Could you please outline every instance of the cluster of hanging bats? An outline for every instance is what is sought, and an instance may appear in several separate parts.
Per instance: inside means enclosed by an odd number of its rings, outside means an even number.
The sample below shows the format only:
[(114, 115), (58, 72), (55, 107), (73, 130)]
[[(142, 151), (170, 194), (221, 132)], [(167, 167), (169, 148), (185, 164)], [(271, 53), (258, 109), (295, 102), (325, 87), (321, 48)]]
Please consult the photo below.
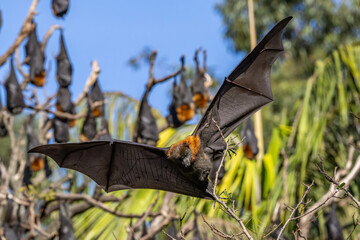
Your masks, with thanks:
[[(283, 50), (282, 41), (282, 34), (291, 17), (288, 17), (278, 23), (236, 67), (225, 79), (215, 96), (211, 99), (208, 91), (210, 78), (205, 68), (202, 69), (197, 65), (191, 88), (187, 86), (183, 57), (179, 83), (174, 82), (172, 93), (173, 98), (169, 107), (169, 114), (166, 118), (169, 126), (176, 128), (193, 118), (197, 109), (201, 110), (204, 114), (191, 135), (167, 148), (159, 148), (155, 146), (159, 138), (159, 131), (147, 99), (150, 91), (146, 91), (140, 103), (138, 118), (133, 142), (111, 139), (104, 113), (104, 105), (92, 106), (93, 102), (104, 102), (104, 97), (97, 80), (93, 85), (87, 95), (88, 99), (87, 112), (82, 128), (80, 138), (81, 143), (69, 143), (69, 129), (75, 125), (75, 121), (56, 116), (51, 120), (56, 144), (40, 145), (30, 124), (27, 126), (28, 154), (27, 164), (24, 173), (24, 185), (30, 185), (32, 172), (45, 169), (47, 177), (51, 172), (44, 155), (51, 157), (61, 167), (73, 169), (87, 175), (107, 192), (124, 189), (148, 188), (169, 191), (201, 198), (213, 199), (212, 183), (227, 145), (225, 138), (245, 120), (265, 105), (273, 101), (270, 83), (271, 66)], [(57, 57), (57, 81), (59, 86), (57, 94), (56, 109), (60, 112), (76, 114), (75, 107), (71, 100), (70, 86), (72, 74), (72, 67), (65, 46), (63, 32), (60, 33), (60, 51)], [(44, 68), (45, 57), (34, 30), (29, 36), (25, 47), (26, 57), (24, 62), (30, 66), (29, 81), (38, 88), (45, 85), (46, 72)], [(4, 84), (6, 91), (6, 110), (12, 114), (19, 114), (26, 106), (20, 85), (17, 80), (11, 56), (10, 73)], [(246, 157), (254, 158), (257, 152), (256, 139), (251, 121), (247, 120), (242, 132), (246, 138), (243, 144), (243, 149)], [(53, 13), (59, 18), (68, 11), (69, 0), (52, 0)], [(60, 205), (61, 224), (72, 229), (71, 220), (66, 214), (66, 206)], [(3, 119), (0, 119), (0, 136), (6, 136), (7, 132)], [(98, 134), (96, 118), (101, 118), (101, 135)], [(225, 172), (222, 167), (220, 174), (220, 179)], [(72, 235), (62, 239), (73, 239)]]

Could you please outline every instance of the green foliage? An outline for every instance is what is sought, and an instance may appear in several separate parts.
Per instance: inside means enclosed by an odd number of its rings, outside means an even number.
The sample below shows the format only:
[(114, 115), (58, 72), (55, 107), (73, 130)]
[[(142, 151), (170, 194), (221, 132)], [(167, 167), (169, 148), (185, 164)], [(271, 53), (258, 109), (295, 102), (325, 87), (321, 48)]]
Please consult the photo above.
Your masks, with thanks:
[[(288, 26), (285, 33), (285, 44), (286, 50), (295, 60), (296, 65), (299, 71), (308, 73), (313, 69), (312, 66), (316, 59), (323, 58), (339, 45), (339, 43), (344, 44), (354, 41), (359, 35), (359, 27), (357, 23), (360, 21), (359, 2), (355, 0), (333, 1), (334, 0), (324, 1), (309, 0), (305, 1), (296, 0), (286, 1), (254, 0), (254, 6), (256, 29), (258, 40), (266, 33), (269, 28), (281, 19), (290, 15), (294, 17), (293, 21)], [(217, 8), (222, 15), (225, 26), (225, 36), (232, 41), (232, 45), (236, 51), (250, 51), (250, 45), (248, 13), (247, 1), (226, 0), (222, 3), (217, 5)]]

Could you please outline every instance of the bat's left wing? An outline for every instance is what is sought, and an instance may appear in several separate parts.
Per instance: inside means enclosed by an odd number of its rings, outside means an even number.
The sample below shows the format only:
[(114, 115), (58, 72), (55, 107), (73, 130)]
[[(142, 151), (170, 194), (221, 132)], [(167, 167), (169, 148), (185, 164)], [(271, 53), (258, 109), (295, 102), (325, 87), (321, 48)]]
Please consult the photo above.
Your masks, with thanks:
[(292, 17), (288, 17), (279, 22), (260, 42), (229, 75), (224, 82), (209, 106), (206, 112), (194, 131), (193, 135), (199, 134), (203, 145), (213, 151), (221, 151), (225, 149), (225, 144), (216, 123), (220, 127), (221, 131), (226, 138), (242, 121), (267, 104), (273, 101), (270, 83), (271, 66), (283, 50), (282, 41), (282, 34), (284, 29)]
[(200, 185), (186, 178), (175, 164), (167, 158), (166, 153), (167, 149), (154, 147), (147, 145), (117, 140), (110, 141), (96, 141), (81, 143), (57, 144), (45, 145), (33, 148), (28, 152), (35, 152), (47, 155), (54, 159), (60, 167), (62, 167), (76, 170), (90, 177), (107, 192), (125, 189), (136, 189), (140, 188), (147, 189), (155, 189), (168, 191), (203, 198), (212, 198), (211, 192), (212, 186), (208, 186)]

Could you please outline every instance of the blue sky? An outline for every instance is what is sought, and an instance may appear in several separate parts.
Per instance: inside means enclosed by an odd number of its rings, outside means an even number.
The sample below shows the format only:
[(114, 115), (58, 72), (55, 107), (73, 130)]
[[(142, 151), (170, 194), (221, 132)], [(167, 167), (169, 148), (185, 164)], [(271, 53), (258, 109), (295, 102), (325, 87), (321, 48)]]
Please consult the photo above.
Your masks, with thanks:
[[(223, 38), (224, 29), (221, 17), (215, 9), (215, 4), (222, 1), (218, 0), (198, 0), (168, 1), (164, 0), (152, 1), (147, 0), (129, 1), (108, 0), (104, 1), (94, 0), (80, 1), (70, 0), (70, 8), (64, 19), (55, 18), (50, 7), (51, 1), (40, 0), (37, 9), (38, 15), (34, 18), (38, 24), (37, 33), (41, 42), (47, 30), (54, 24), (63, 26), (65, 39), (70, 59), (73, 65), (73, 82), (70, 88), (73, 94), (73, 100), (80, 93), (91, 69), (91, 60), (97, 59), (102, 70), (99, 79), (102, 89), (106, 91), (120, 91), (133, 97), (139, 99), (143, 93), (148, 76), (148, 67), (144, 65), (137, 71), (126, 64), (129, 58), (137, 54), (145, 47), (158, 50), (158, 65), (155, 65), (155, 76), (161, 77), (173, 71), (168, 66), (178, 65), (181, 54), (186, 54), (186, 65), (193, 65), (193, 55), (196, 48), (201, 47), (206, 48), (208, 53), (208, 66), (213, 69), (216, 76), (222, 78), (230, 73), (230, 72), (244, 56), (232, 52), (231, 44)], [(0, 55), (6, 51), (17, 35), (24, 20), (31, 2), (30, 0), (0, 1), (3, 24), (0, 34)], [(46, 88), (49, 94), (56, 93), (57, 85), (55, 78), (56, 64), (54, 57), (59, 52), (59, 32), (55, 32), (50, 39), (46, 51), (46, 68), (50, 69)], [(163, 115), (167, 115), (167, 107), (171, 100), (168, 93), (172, 83), (170, 81), (155, 87), (150, 97), (150, 104), (161, 111)], [(7, 63), (0, 70), (0, 81), (4, 81), (10, 68)], [(23, 57), (24, 49), (22, 44), (19, 51)], [(22, 81), (20, 74), (18, 79)]]

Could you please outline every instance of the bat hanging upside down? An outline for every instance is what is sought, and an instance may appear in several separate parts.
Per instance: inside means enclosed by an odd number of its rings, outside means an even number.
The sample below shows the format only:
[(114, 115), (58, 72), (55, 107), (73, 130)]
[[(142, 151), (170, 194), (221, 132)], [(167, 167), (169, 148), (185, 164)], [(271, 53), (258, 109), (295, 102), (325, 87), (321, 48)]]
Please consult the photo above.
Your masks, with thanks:
[(55, 144), (39, 146), (32, 149), (30, 151), (44, 154), (49, 156), (57, 162), (59, 166), (76, 170), (85, 174), (91, 178), (107, 192), (124, 189), (133, 189), (142, 188), (163, 190), (203, 198), (213, 199), (211, 181), (216, 164), (223, 156), (226, 145), (222, 136), (226, 137), (243, 121), (265, 105), (273, 101), (270, 83), (271, 66), (283, 50), (282, 41), (282, 32), (292, 17), (288, 17), (277, 24), (225, 79), (222, 85), (207, 109), (192, 135), (168, 148), (160, 148), (131, 142), (116, 140), (63, 144)]

